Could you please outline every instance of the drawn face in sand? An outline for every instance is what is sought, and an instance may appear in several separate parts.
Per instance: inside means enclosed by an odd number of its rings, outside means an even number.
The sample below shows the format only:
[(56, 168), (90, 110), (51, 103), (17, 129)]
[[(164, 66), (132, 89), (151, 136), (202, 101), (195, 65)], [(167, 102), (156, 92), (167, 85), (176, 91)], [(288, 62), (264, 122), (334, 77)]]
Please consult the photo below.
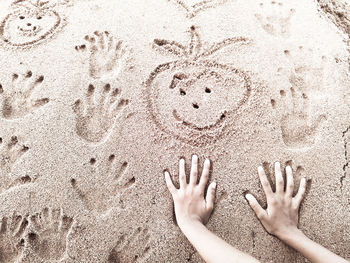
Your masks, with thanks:
[(169, 63), (158, 67), (155, 74), (151, 74), (149, 81), (150, 94), (149, 99), (149, 106), (154, 120), (162, 130), (173, 135), (183, 141), (190, 142), (191, 139), (200, 138), (205, 142), (209, 139), (213, 139), (218, 136), (226, 124), (230, 122), (231, 116), (247, 99), (250, 93), (249, 82), (249, 78), (242, 72), (234, 68), (228, 66), (206, 61), (202, 62)]
[(179, 56), (179, 60), (159, 65), (151, 74), (146, 83), (147, 89), (147, 102), (149, 111), (153, 120), (162, 131), (172, 135), (181, 141), (195, 145), (201, 145), (210, 143), (221, 137), (225, 128), (233, 125), (237, 111), (248, 99), (250, 95), (251, 83), (249, 76), (243, 71), (227, 65), (218, 63), (207, 58), (224, 47), (235, 44), (241, 45), (249, 44), (249, 40), (242, 37), (227, 38), (204, 49), (197, 29), (193, 26), (189, 29), (190, 41), (187, 47), (174, 41), (154, 39), (154, 47), (164, 52)]
[(61, 18), (58, 13), (52, 10), (46, 9), (42, 10), (40, 9), (36, 9), (30, 10), (24, 9), (22, 10), (18, 10), (10, 14), (2, 21), (0, 29), (0, 36), (4, 42), (8, 45), (15, 47), (24, 47), (32, 45), (43, 41), (49, 38), (56, 33), (61, 24)]

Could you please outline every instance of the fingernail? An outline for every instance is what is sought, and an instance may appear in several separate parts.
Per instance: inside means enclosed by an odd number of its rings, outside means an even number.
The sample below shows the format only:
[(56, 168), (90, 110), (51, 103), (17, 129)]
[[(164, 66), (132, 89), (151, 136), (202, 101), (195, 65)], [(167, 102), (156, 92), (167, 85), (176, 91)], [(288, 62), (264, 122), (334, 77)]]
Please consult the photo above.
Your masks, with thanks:
[(217, 185), (216, 182), (213, 182), (212, 185), (213, 188), (215, 189)]
[(210, 164), (210, 160), (208, 159), (205, 160), (206, 164)]
[(247, 194), (245, 195), (246, 199), (251, 200), (252, 196), (251, 194)]
[(300, 180), (302, 180), (302, 183), (306, 183), (306, 178), (304, 177)]
[(197, 159), (198, 157), (198, 156), (194, 154), (192, 157), (193, 159)]

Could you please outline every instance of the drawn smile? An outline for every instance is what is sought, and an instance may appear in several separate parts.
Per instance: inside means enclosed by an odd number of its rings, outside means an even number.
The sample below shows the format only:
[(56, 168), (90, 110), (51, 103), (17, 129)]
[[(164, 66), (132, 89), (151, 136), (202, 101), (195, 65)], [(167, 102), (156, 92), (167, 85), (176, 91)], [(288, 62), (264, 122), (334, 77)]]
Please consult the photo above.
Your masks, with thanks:
[(27, 36), (35, 36), (41, 29), (41, 27), (39, 26), (35, 26), (29, 29), (25, 28), (20, 27), (22, 26), (17, 26), (17, 29), (20, 31), (22, 35)]
[(185, 120), (185, 118), (181, 117), (175, 109), (173, 111), (173, 115), (176, 120), (180, 122), (186, 126), (187, 126), (193, 129), (200, 130), (204, 130), (213, 128), (213, 127), (218, 125), (223, 122), (226, 117), (227, 112), (225, 110), (223, 113), (222, 112), (220, 116), (216, 121), (216, 122), (209, 125), (204, 126), (200, 127), (197, 125), (191, 122)]

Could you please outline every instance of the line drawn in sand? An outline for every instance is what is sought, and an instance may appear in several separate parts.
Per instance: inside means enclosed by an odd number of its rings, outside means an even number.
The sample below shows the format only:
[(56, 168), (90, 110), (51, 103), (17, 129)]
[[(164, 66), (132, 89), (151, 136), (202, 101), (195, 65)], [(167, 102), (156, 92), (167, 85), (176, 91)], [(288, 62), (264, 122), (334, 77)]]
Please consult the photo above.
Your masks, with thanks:
[(189, 30), (190, 38), (189, 44), (185, 46), (177, 42), (159, 39), (154, 39), (154, 48), (165, 54), (177, 55), (178, 60), (160, 65), (152, 72), (146, 82), (147, 106), (152, 119), (162, 131), (171, 135), (183, 142), (198, 145), (203, 145), (214, 141), (220, 137), (224, 129), (232, 120), (233, 115), (247, 102), (251, 91), (251, 81), (249, 75), (243, 71), (224, 64), (220, 64), (209, 58), (214, 53), (230, 45), (245, 45), (249, 43), (248, 39), (241, 37), (229, 38), (205, 48), (196, 29), (193, 25)]
[[(98, 162), (95, 158), (91, 158), (89, 163), (92, 175), (89, 181), (72, 178), (71, 181), (71, 185), (85, 205), (88, 210), (101, 214), (107, 213), (115, 204), (117, 199), (119, 201), (118, 205), (122, 208), (125, 208), (123, 201), (123, 195), (127, 190), (132, 188), (135, 183), (135, 177), (128, 172), (128, 163), (125, 161), (121, 163), (116, 162), (116, 156), (112, 154), (105, 160)], [(100, 180), (102, 176), (104, 180)]]
[(63, 10), (68, 6), (70, 6), (72, 1), (66, 0), (15, 0), (9, 8), (13, 11), (7, 15), (2, 21), (0, 25), (0, 45), (6, 48), (15, 49), (28, 49), (45, 42), (52, 38), (66, 25), (66, 21)]
[(14, 187), (18, 187), (18, 186), (34, 182), (37, 178), (37, 176), (31, 176), (27, 175), (18, 177), (11, 173), (14, 166), (29, 149), (29, 147), (24, 145), (20, 143), (17, 136), (12, 136), (6, 143), (0, 136), (0, 194)]
[(95, 31), (91, 36), (87, 35), (85, 36), (86, 44), (75, 46), (75, 50), (80, 52), (88, 52), (89, 56), (89, 72), (90, 76), (96, 79), (105, 76), (109, 76), (116, 77), (119, 73), (125, 64), (128, 58), (129, 50), (122, 41), (113, 36), (110, 32), (106, 31), (103, 32)]
[[(284, 54), (288, 61), (290, 62), (291, 66), (290, 76), (289, 80), (293, 87), (297, 88), (303, 92), (311, 93), (314, 92), (324, 91), (324, 70), (326, 66), (327, 60), (327, 56), (318, 56), (311, 48), (307, 48), (303, 46), (299, 46), (299, 47), (293, 50), (285, 50)], [(284, 72), (286, 70), (282, 69), (279, 69), (280, 73), (285, 74), (289, 74)]]
[(24, 116), (33, 112), (37, 109), (49, 103), (50, 98), (32, 99), (32, 93), (41, 86), (44, 80), (44, 75), (34, 76), (32, 71), (28, 70), (25, 74), (20, 74), (14, 73), (9, 87), (6, 87), (0, 84), (0, 94), (1, 116), (2, 117), (10, 120), (24, 117)]
[(15, 211), (12, 216), (1, 218), (0, 223), (0, 263), (18, 262), (23, 255), (24, 250), (25, 246), (25, 231), (28, 225), (28, 221), (27, 218), (17, 214)]
[(137, 263), (140, 262), (144, 262), (149, 256), (151, 251), (150, 236), (147, 228), (138, 227), (131, 235), (122, 235), (119, 239), (116, 245), (112, 250), (109, 255), (107, 263), (124, 263), (133, 262)]
[(76, 115), (76, 131), (79, 136), (85, 140), (92, 143), (98, 143), (107, 137), (112, 130), (116, 122), (116, 120), (120, 115), (122, 111), (128, 104), (130, 100), (124, 99), (119, 99), (121, 91), (117, 88), (113, 89), (109, 83), (103, 83), (97, 90), (93, 84), (89, 84), (84, 102), (79, 99), (73, 104), (73, 110)]
[(29, 225), (30, 231), (28, 234), (28, 243), (30, 248), (37, 256), (43, 260), (59, 260), (66, 256), (66, 247), (68, 236), (74, 220), (73, 218), (68, 216), (64, 213), (62, 209), (54, 209), (45, 207), (41, 212), (34, 214), (29, 217)]
[(283, 2), (272, 1), (265, 4), (261, 2), (259, 6), (262, 12), (254, 14), (264, 31), (271, 35), (276, 36), (281, 36), (286, 38), (290, 36), (290, 27), (291, 23), (290, 21), (293, 16), (296, 10), (292, 8), (289, 9), (285, 7)]
[(167, 0), (176, 4), (186, 11), (186, 14), (188, 18), (192, 18), (196, 16), (199, 13), (204, 10), (217, 7), (219, 5), (223, 4), (228, 1), (226, 0)]
[(289, 91), (280, 90), (280, 97), (278, 101), (271, 99), (272, 108), (281, 112), (281, 119), (280, 121), (282, 137), (284, 144), (288, 147), (296, 149), (300, 149), (310, 147), (314, 144), (317, 137), (319, 129), (322, 123), (327, 119), (325, 114), (321, 114), (316, 118), (311, 117), (309, 111), (310, 102), (307, 95), (294, 87), (291, 87)]

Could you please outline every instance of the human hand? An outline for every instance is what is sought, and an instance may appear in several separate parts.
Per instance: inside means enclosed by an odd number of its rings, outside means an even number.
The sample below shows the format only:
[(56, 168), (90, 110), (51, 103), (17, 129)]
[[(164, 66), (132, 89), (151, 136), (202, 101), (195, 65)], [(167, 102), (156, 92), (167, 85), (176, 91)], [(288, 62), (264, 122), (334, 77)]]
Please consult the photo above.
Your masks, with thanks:
[(210, 160), (206, 158), (202, 173), (198, 184), (198, 157), (194, 154), (192, 157), (192, 163), (190, 175), (190, 181), (188, 184), (187, 181), (185, 171), (185, 160), (181, 159), (179, 163), (179, 175), (180, 189), (176, 188), (173, 183), (168, 172), (165, 172), (165, 178), (167, 186), (174, 200), (176, 219), (180, 228), (187, 224), (198, 222), (205, 224), (208, 222), (214, 206), (216, 184), (214, 181), (209, 185), (206, 197), (205, 199), (204, 196), (205, 187), (209, 178)]
[(306, 179), (302, 177), (298, 191), (295, 197), (293, 197), (294, 183), (292, 170), (290, 166), (286, 166), (286, 190), (284, 190), (284, 179), (281, 170), (280, 163), (276, 162), (275, 164), (276, 192), (272, 191), (270, 184), (265, 174), (264, 169), (260, 166), (258, 170), (259, 177), (267, 199), (267, 208), (265, 211), (257, 201), (254, 196), (250, 194), (246, 194), (246, 197), (250, 205), (268, 233), (276, 236), (281, 239), (291, 234), (299, 231), (298, 226), (298, 215), (299, 207), (304, 195), (306, 188)]

